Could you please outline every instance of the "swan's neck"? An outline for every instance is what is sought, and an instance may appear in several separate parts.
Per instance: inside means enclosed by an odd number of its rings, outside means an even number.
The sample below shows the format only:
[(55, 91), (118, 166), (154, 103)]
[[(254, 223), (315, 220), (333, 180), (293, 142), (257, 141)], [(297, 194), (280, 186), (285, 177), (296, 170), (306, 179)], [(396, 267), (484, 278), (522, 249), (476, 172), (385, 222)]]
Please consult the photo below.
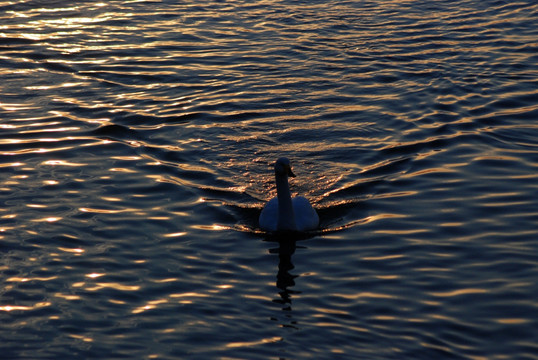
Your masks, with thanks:
[(288, 178), (286, 175), (278, 174), (276, 176), (276, 180), (278, 203), (278, 215), (277, 230), (292, 231), (296, 230), (296, 226), (294, 213), (290, 191), (289, 189)]

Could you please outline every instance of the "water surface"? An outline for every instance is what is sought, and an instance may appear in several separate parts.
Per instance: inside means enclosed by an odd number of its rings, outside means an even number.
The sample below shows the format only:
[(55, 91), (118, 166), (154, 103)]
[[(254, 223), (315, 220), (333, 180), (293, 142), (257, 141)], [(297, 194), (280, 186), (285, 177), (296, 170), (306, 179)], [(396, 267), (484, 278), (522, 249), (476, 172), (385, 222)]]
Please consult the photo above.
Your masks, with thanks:
[[(534, 1), (281, 1), (180, 2), (50, 2), (23, 0), (0, 3), (0, 280), (0, 349), (5, 358), (272, 359), (538, 359), (537, 327), (538, 119), (538, 7)], [(321, 229), (309, 236), (291, 239), (262, 233), (256, 219), (264, 203), (276, 194), (271, 165), (280, 156), (290, 157), (297, 177), (291, 181), (292, 192), (308, 197), (320, 213)]]

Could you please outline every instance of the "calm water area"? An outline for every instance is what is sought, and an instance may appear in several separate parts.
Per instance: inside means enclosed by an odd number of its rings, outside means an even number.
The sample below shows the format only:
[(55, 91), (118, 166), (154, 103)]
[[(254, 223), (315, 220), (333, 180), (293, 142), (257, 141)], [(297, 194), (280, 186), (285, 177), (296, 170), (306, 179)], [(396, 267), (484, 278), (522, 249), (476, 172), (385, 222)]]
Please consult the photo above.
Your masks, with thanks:
[[(537, 1), (469, 0), (379, 0), (126, 1), (0, 0), (0, 359), (538, 359), (538, 5)], [(281, 156), (290, 158), (296, 177), (290, 180), (291, 192), (309, 198), (320, 216), (320, 229), (298, 236), (265, 233), (257, 222), (262, 206), (276, 194), (272, 163)]]

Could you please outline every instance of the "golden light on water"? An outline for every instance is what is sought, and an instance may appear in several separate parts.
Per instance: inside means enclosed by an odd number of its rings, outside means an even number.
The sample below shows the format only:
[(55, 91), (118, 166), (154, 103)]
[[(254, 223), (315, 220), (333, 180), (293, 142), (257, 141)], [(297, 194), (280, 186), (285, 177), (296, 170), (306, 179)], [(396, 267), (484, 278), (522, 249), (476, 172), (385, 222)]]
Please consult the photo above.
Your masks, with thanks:
[(48, 205), (38, 204), (26, 204), (27, 207), (34, 208), (46, 208), (47, 206)]
[(481, 294), (489, 292), (487, 291), (489, 290), (478, 288), (465, 288), (467, 289), (462, 289), (452, 290), (444, 292), (435, 292), (431, 293), (432, 296), (439, 297), (452, 297), (464, 295), (475, 294)]
[(102, 209), (90, 208), (82, 207), (78, 209), (80, 210), (78, 211), (89, 213), (113, 214), (128, 212), (132, 212), (139, 211), (139, 209), (128, 208), (124, 209)]
[(82, 86), (85, 84), (82, 82), (67, 82), (58, 84), (50, 85), (30, 86), (25, 87), (28, 90), (34, 90), (38, 91), (45, 90), (50, 90), (58, 88), (66, 88), (71, 87)]
[(233, 342), (226, 344), (227, 349), (228, 348), (232, 348), (249, 347), (263, 344), (272, 343), (278, 342), (283, 340), (283, 338), (278, 336), (266, 338), (261, 339), (252, 341), (244, 342)]
[(15, 162), (13, 163), (6, 163), (0, 164), (0, 168), (7, 167), (9, 168), (14, 167), (19, 167), (25, 165), (25, 163), (19, 162)]
[(27, 311), (41, 308), (51, 306), (51, 302), (39, 302), (32, 306), (8, 305), (0, 306), (0, 311), (4, 311), (8, 312), (18, 310)]
[(383, 261), (396, 259), (401, 258), (405, 257), (404, 256), (403, 254), (395, 254), (393, 255), (387, 255), (377, 256), (367, 257), (363, 257), (362, 260), (367, 261)]
[(185, 292), (187, 293), (183, 293), (171, 294), (170, 297), (173, 298), (183, 298), (190, 297), (188, 298), (195, 297), (206, 297), (210, 296), (208, 294), (192, 292)]
[(164, 279), (154, 280), (155, 283), (165, 283), (174, 282), (180, 280), (177, 278), (166, 278)]
[(229, 226), (225, 226), (218, 224), (213, 224), (211, 225), (193, 225), (192, 228), (194, 228), (202, 230), (216, 231), (229, 230), (230, 228)]
[(137, 314), (148, 310), (155, 309), (158, 305), (168, 303), (168, 300), (164, 299), (160, 299), (158, 300), (154, 300), (147, 303), (147, 304), (140, 307), (136, 308), (132, 311), (133, 314)]
[[(0, 109), (7, 111), (12, 111), (31, 110), (36, 108), (34, 106), (30, 106), (26, 104), (12, 103), (1, 103), (0, 101)], [(15, 126), (11, 125), (1, 125), (0, 128), (15, 128)], [(0, 75), (2, 75), (3, 71), (0, 71)]]
[(86, 342), (93, 342), (93, 339), (89, 337), (75, 334), (69, 334), (68, 336), (72, 338)]
[(57, 293), (53, 295), (55, 296), (55, 297), (64, 299), (69, 301), (76, 300), (80, 300), (81, 298), (81, 296), (77, 295), (67, 294)]
[(43, 217), (45, 218), (40, 218), (32, 220), (34, 222), (47, 222), (51, 223), (56, 222), (62, 219), (62, 217)]
[[(196, 292), (174, 293), (169, 295), (164, 298), (149, 301), (145, 304), (141, 306), (134, 308), (132, 311), (133, 314), (138, 314), (150, 310), (157, 308), (158, 306), (170, 303), (189, 304), (194, 303), (196, 298), (205, 298), (213, 296), (212, 294), (216, 294), (224, 290), (232, 288), (234, 286), (227, 284), (217, 285), (214, 289), (209, 290), (207, 293), (203, 292)], [(155, 280), (156, 283), (165, 283), (178, 281), (178, 278), (169, 278), (165, 279)]]
[(137, 171), (132, 169), (124, 168), (111, 168), (110, 171), (115, 172), (132, 173), (136, 173)]
[(123, 199), (116, 197), (102, 197), (100, 198), (106, 201), (115, 202), (123, 201), (121, 200)]
[(162, 235), (165, 237), (179, 237), (184, 236), (188, 233), (186, 232), (178, 232), (174, 233), (171, 233)]
[(528, 319), (518, 318), (500, 318), (502, 319), (497, 319), (496, 322), (500, 324), (508, 324), (512, 325), (517, 324), (523, 324), (532, 322)]
[(91, 291), (98, 291), (100, 290), (109, 288), (121, 291), (136, 291), (140, 290), (140, 286), (138, 285), (126, 285), (118, 283), (113, 282), (107, 283), (101, 282), (95, 284), (91, 287), (87, 287), (86, 290)]
[(107, 274), (101, 273), (89, 273), (91, 274), (86, 274), (85, 276), (93, 279), (96, 278), (106, 275)]
[(58, 250), (65, 252), (77, 254), (81, 254), (81, 253), (85, 252), (85, 250), (80, 248), (72, 248), (58, 247)]
[(52, 276), (50, 277), (32, 277), (28, 278), (24, 277), (11, 277), (5, 280), (7, 282), (19, 282), (38, 281), (47, 281), (54, 280), (58, 278), (57, 276)]
[(44, 165), (61, 166), (78, 167), (87, 165), (89, 164), (82, 163), (78, 163), (70, 162), (62, 160), (48, 160), (41, 163)]
[(393, 295), (381, 293), (367, 292), (357, 292), (359, 293), (351, 294), (341, 294), (342, 297), (348, 299), (360, 299), (364, 298), (379, 299), (390, 299), (396, 297)]

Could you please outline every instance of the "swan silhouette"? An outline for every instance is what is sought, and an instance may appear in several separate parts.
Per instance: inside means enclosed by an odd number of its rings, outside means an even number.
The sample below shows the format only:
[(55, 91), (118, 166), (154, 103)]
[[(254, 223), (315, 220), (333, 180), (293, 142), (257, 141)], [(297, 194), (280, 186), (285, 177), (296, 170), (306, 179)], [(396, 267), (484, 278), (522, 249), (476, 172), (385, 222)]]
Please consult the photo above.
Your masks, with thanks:
[(318, 228), (319, 224), (319, 216), (308, 200), (304, 197), (300, 196), (291, 198), (288, 181), (288, 176), (295, 177), (295, 175), (292, 171), (290, 162), (287, 158), (283, 157), (277, 160), (274, 167), (277, 192), (277, 197), (273, 198), (266, 204), (261, 213), (259, 219), (260, 228), (266, 231), (297, 231), (302, 232)]

